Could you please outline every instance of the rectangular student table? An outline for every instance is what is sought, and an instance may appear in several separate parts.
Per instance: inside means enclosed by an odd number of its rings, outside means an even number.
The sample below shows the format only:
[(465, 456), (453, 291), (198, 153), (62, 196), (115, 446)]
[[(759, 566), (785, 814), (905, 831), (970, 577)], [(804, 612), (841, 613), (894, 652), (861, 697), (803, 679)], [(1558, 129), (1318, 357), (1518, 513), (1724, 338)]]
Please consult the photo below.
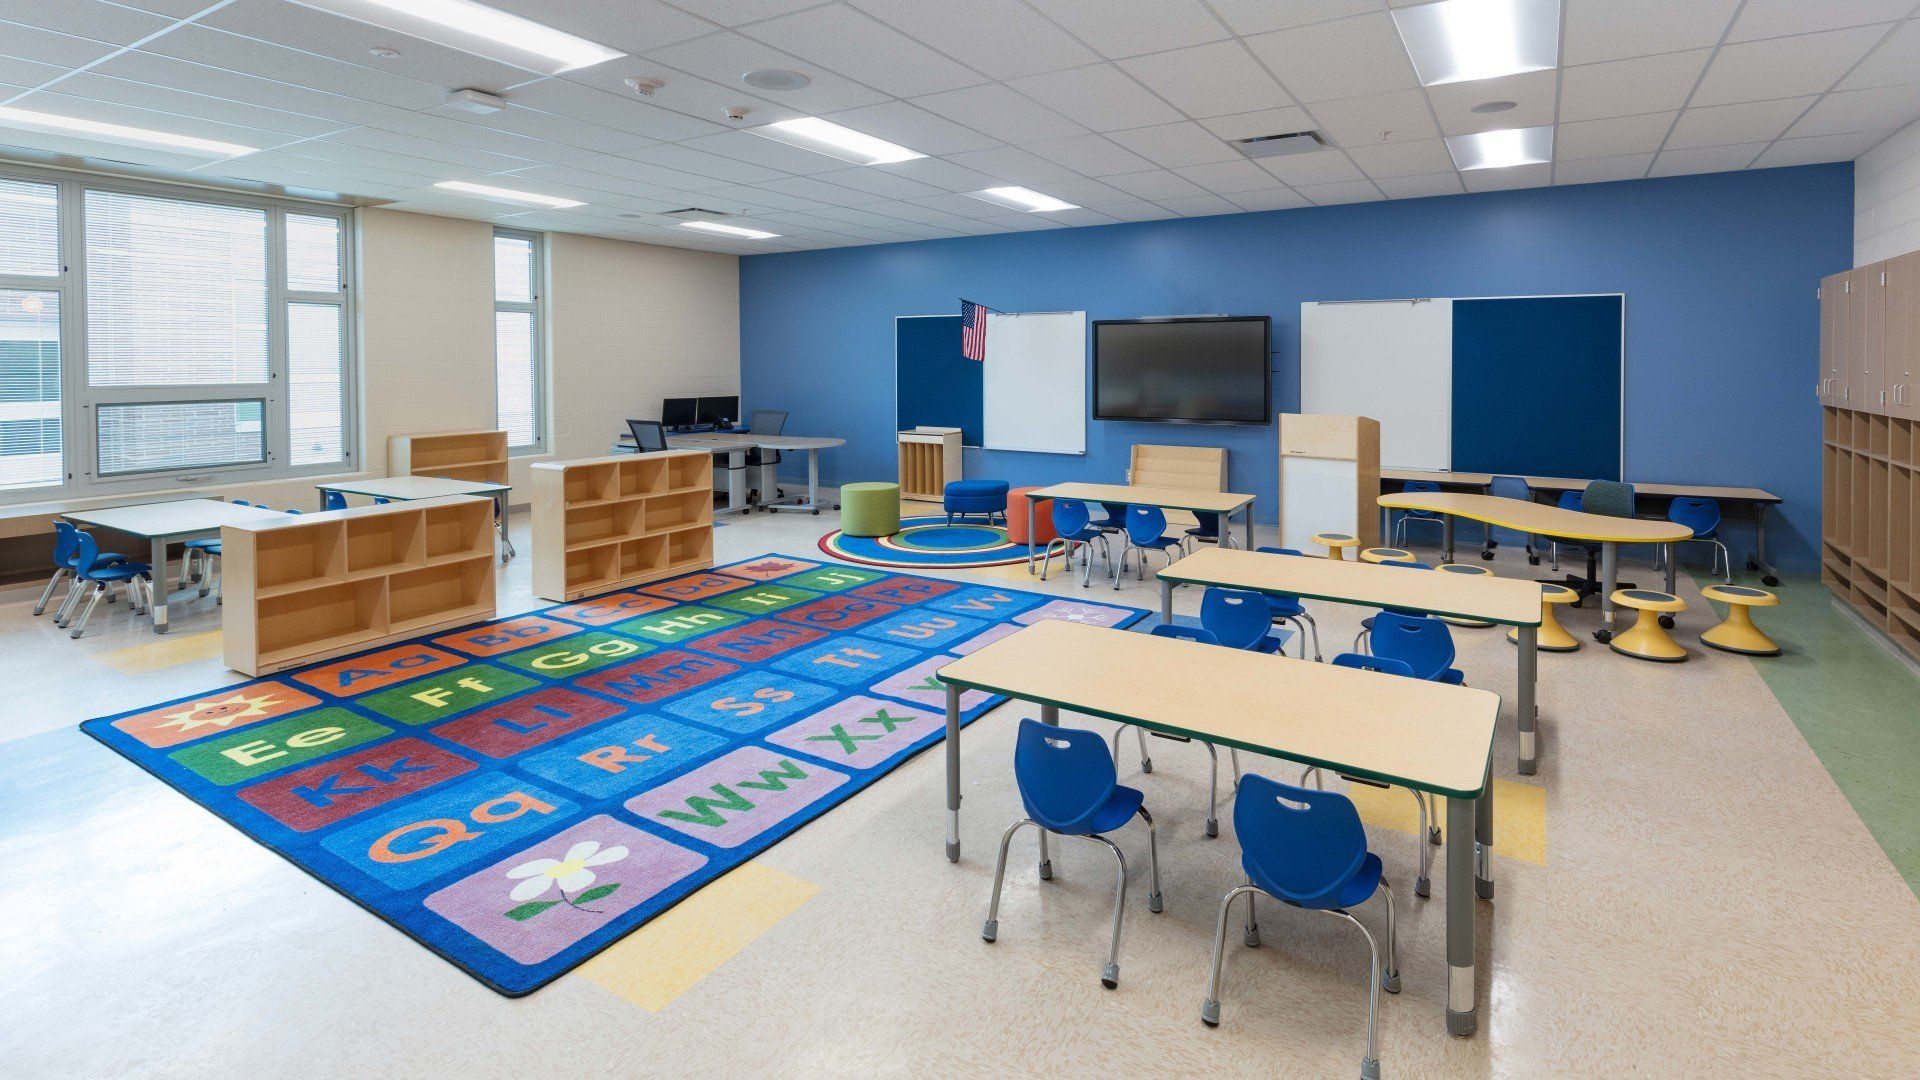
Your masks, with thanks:
[(1213, 548), (1200, 549), (1159, 572), (1162, 622), (1172, 623), (1172, 596), (1175, 585), (1230, 588), (1372, 607), (1388, 607), (1434, 615), (1478, 620), (1517, 628), (1517, 712), (1520, 743), (1518, 770), (1525, 775), (1537, 772), (1537, 631), (1543, 620), (1541, 590), (1537, 582), (1490, 576), (1437, 572), (1412, 574), (1401, 568), (1312, 557)]
[(284, 514), (269, 509), (235, 504), (213, 499), (187, 499), (63, 513), (59, 516), (74, 524), (117, 531), (149, 541), (154, 590), (151, 618), (154, 633), (168, 632), (168, 596), (189, 584), (182, 580), (175, 589), (168, 589), (168, 545), (189, 540), (217, 538), (223, 525), (282, 518)]
[(510, 485), (487, 482), (459, 480), (423, 475), (406, 475), (389, 477), (325, 482), (314, 485), (322, 493), (321, 506), (325, 509), (324, 493), (328, 491), (398, 501), (408, 501), (457, 495), (467, 495), (490, 498), (495, 502), (497, 526), (502, 546), (501, 562), (505, 562), (516, 553), (508, 537), (508, 500), (512, 489)]
[(1447, 799), (1445, 886), (1449, 1030), (1464, 1037), (1476, 1029), (1474, 895), (1491, 899), (1492, 803), (1490, 757), (1499, 698), (1488, 691), (1408, 679), (1126, 631), (1050, 619), (1025, 628), (949, 664), (936, 674), (946, 685), (947, 859), (959, 861), (961, 693), (969, 688), (1038, 704), (1046, 723), (1057, 724), (1062, 709), (1431, 793)]
[[(1245, 547), (1250, 550), (1254, 546), (1252, 512), (1253, 495), (1166, 487), (1068, 482), (1026, 492), (1030, 510), (1041, 500), (1065, 499), (1089, 502), (1147, 505), (1161, 508), (1219, 515), (1222, 535), (1226, 533), (1231, 515), (1241, 514), (1244, 529)], [(1028, 572), (1032, 573), (1036, 549), (1029, 529), (1028, 552)]]

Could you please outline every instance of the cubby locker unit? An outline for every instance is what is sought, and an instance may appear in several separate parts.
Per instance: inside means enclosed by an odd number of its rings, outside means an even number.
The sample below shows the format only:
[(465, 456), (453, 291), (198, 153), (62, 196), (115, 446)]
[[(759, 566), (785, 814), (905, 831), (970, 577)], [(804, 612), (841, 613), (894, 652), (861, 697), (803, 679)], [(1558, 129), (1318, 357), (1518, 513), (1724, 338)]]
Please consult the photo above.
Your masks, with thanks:
[(223, 645), (228, 666), (249, 675), (262, 675), (415, 636), (481, 621), (495, 615), (494, 540), (491, 499), (452, 496), (300, 515), (222, 528)]
[(388, 449), (388, 475), (424, 475), (459, 480), (503, 484), (508, 483), (507, 433), (503, 431), (469, 431), (460, 432), (389, 436)]
[(533, 591), (542, 598), (563, 602), (631, 586), (679, 572), (712, 566), (712, 496), (708, 452), (690, 450), (534, 464), (531, 469), (533, 496)]
[(923, 501), (943, 501), (946, 483), (962, 479), (961, 429), (920, 426), (913, 430), (898, 432), (898, 449), (901, 498)]

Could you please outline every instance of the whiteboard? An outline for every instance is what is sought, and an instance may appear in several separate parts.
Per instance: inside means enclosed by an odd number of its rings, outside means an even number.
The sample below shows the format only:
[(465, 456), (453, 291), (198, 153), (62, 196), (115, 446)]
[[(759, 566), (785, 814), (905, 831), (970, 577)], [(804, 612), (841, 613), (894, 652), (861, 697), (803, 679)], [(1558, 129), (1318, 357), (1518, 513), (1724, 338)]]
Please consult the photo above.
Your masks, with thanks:
[(1324, 303), (1303, 302), (1301, 313), (1301, 412), (1374, 417), (1381, 424), (1381, 467), (1444, 470), (1451, 468), (1453, 301), (1439, 297), (1431, 300)]
[(989, 315), (983, 378), (983, 447), (989, 449), (1084, 455), (1086, 447), (1087, 393), (1087, 319), (1084, 311)]

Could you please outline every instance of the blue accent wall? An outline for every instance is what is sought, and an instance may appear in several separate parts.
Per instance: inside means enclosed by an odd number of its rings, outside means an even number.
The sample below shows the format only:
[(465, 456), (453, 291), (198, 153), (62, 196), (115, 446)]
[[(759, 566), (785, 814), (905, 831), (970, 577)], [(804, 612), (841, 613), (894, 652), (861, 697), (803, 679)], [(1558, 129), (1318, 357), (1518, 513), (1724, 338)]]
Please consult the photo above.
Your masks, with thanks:
[[(789, 409), (788, 432), (844, 436), (848, 446), (822, 454), (823, 475), (831, 482), (896, 478), (894, 316), (953, 313), (962, 294), (1004, 311), (1084, 309), (1091, 320), (1206, 313), (1269, 314), (1274, 318), (1274, 407), (1282, 412), (1298, 408), (1299, 303), (1308, 300), (1622, 292), (1626, 294), (1625, 460), (1628, 479), (1764, 486), (1787, 500), (1771, 521), (1768, 544), (1775, 563), (1794, 570), (1814, 568), (1819, 518), (1819, 406), (1812, 392), (1818, 356), (1817, 280), (1852, 265), (1852, 165), (1845, 163), (754, 256), (741, 259), (742, 383), (747, 407)], [(1228, 428), (1090, 421), (1085, 457), (968, 450), (965, 474), (1026, 484), (1074, 480), (1119, 482), (1135, 442), (1223, 446), (1230, 451), (1230, 487), (1256, 494), (1260, 519), (1271, 522), (1278, 484), (1274, 426)]]

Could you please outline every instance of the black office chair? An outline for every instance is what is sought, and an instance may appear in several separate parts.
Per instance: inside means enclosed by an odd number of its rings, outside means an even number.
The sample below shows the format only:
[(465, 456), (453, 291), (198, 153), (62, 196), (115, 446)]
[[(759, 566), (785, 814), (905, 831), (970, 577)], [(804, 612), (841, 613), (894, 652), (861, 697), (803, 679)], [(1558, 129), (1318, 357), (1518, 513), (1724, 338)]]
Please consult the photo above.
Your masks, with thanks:
[[(1632, 484), (1605, 480), (1592, 480), (1582, 492), (1580, 504), (1582, 512), (1607, 516), (1630, 518), (1635, 516), (1635, 493)], [(1581, 606), (1586, 598), (1600, 593), (1602, 584), (1599, 580), (1598, 563), (1604, 545), (1596, 542), (1561, 541), (1575, 547), (1585, 547), (1586, 571), (1584, 578), (1568, 574), (1562, 581), (1541, 580), (1546, 583), (1564, 585), (1575, 590), (1578, 595), (1573, 606)], [(1632, 582), (1616, 582), (1616, 589), (1631, 589), (1636, 587)]]
[[(764, 500), (770, 502), (784, 497), (784, 490), (777, 486), (777, 467), (782, 461), (781, 452), (776, 450), (763, 451), (756, 447), (748, 451), (745, 464), (755, 478), (765, 482), (764, 466), (775, 468), (773, 487), (775, 493), (774, 499)], [(750, 421), (750, 431), (757, 435), (779, 435), (789, 414), (785, 410), (752, 410)], [(748, 494), (748, 506), (762, 502), (760, 489), (754, 488)]]
[(627, 423), (634, 439), (636, 449), (636, 453), (660, 452), (668, 449), (665, 436), (664, 425), (659, 421), (629, 419)]

